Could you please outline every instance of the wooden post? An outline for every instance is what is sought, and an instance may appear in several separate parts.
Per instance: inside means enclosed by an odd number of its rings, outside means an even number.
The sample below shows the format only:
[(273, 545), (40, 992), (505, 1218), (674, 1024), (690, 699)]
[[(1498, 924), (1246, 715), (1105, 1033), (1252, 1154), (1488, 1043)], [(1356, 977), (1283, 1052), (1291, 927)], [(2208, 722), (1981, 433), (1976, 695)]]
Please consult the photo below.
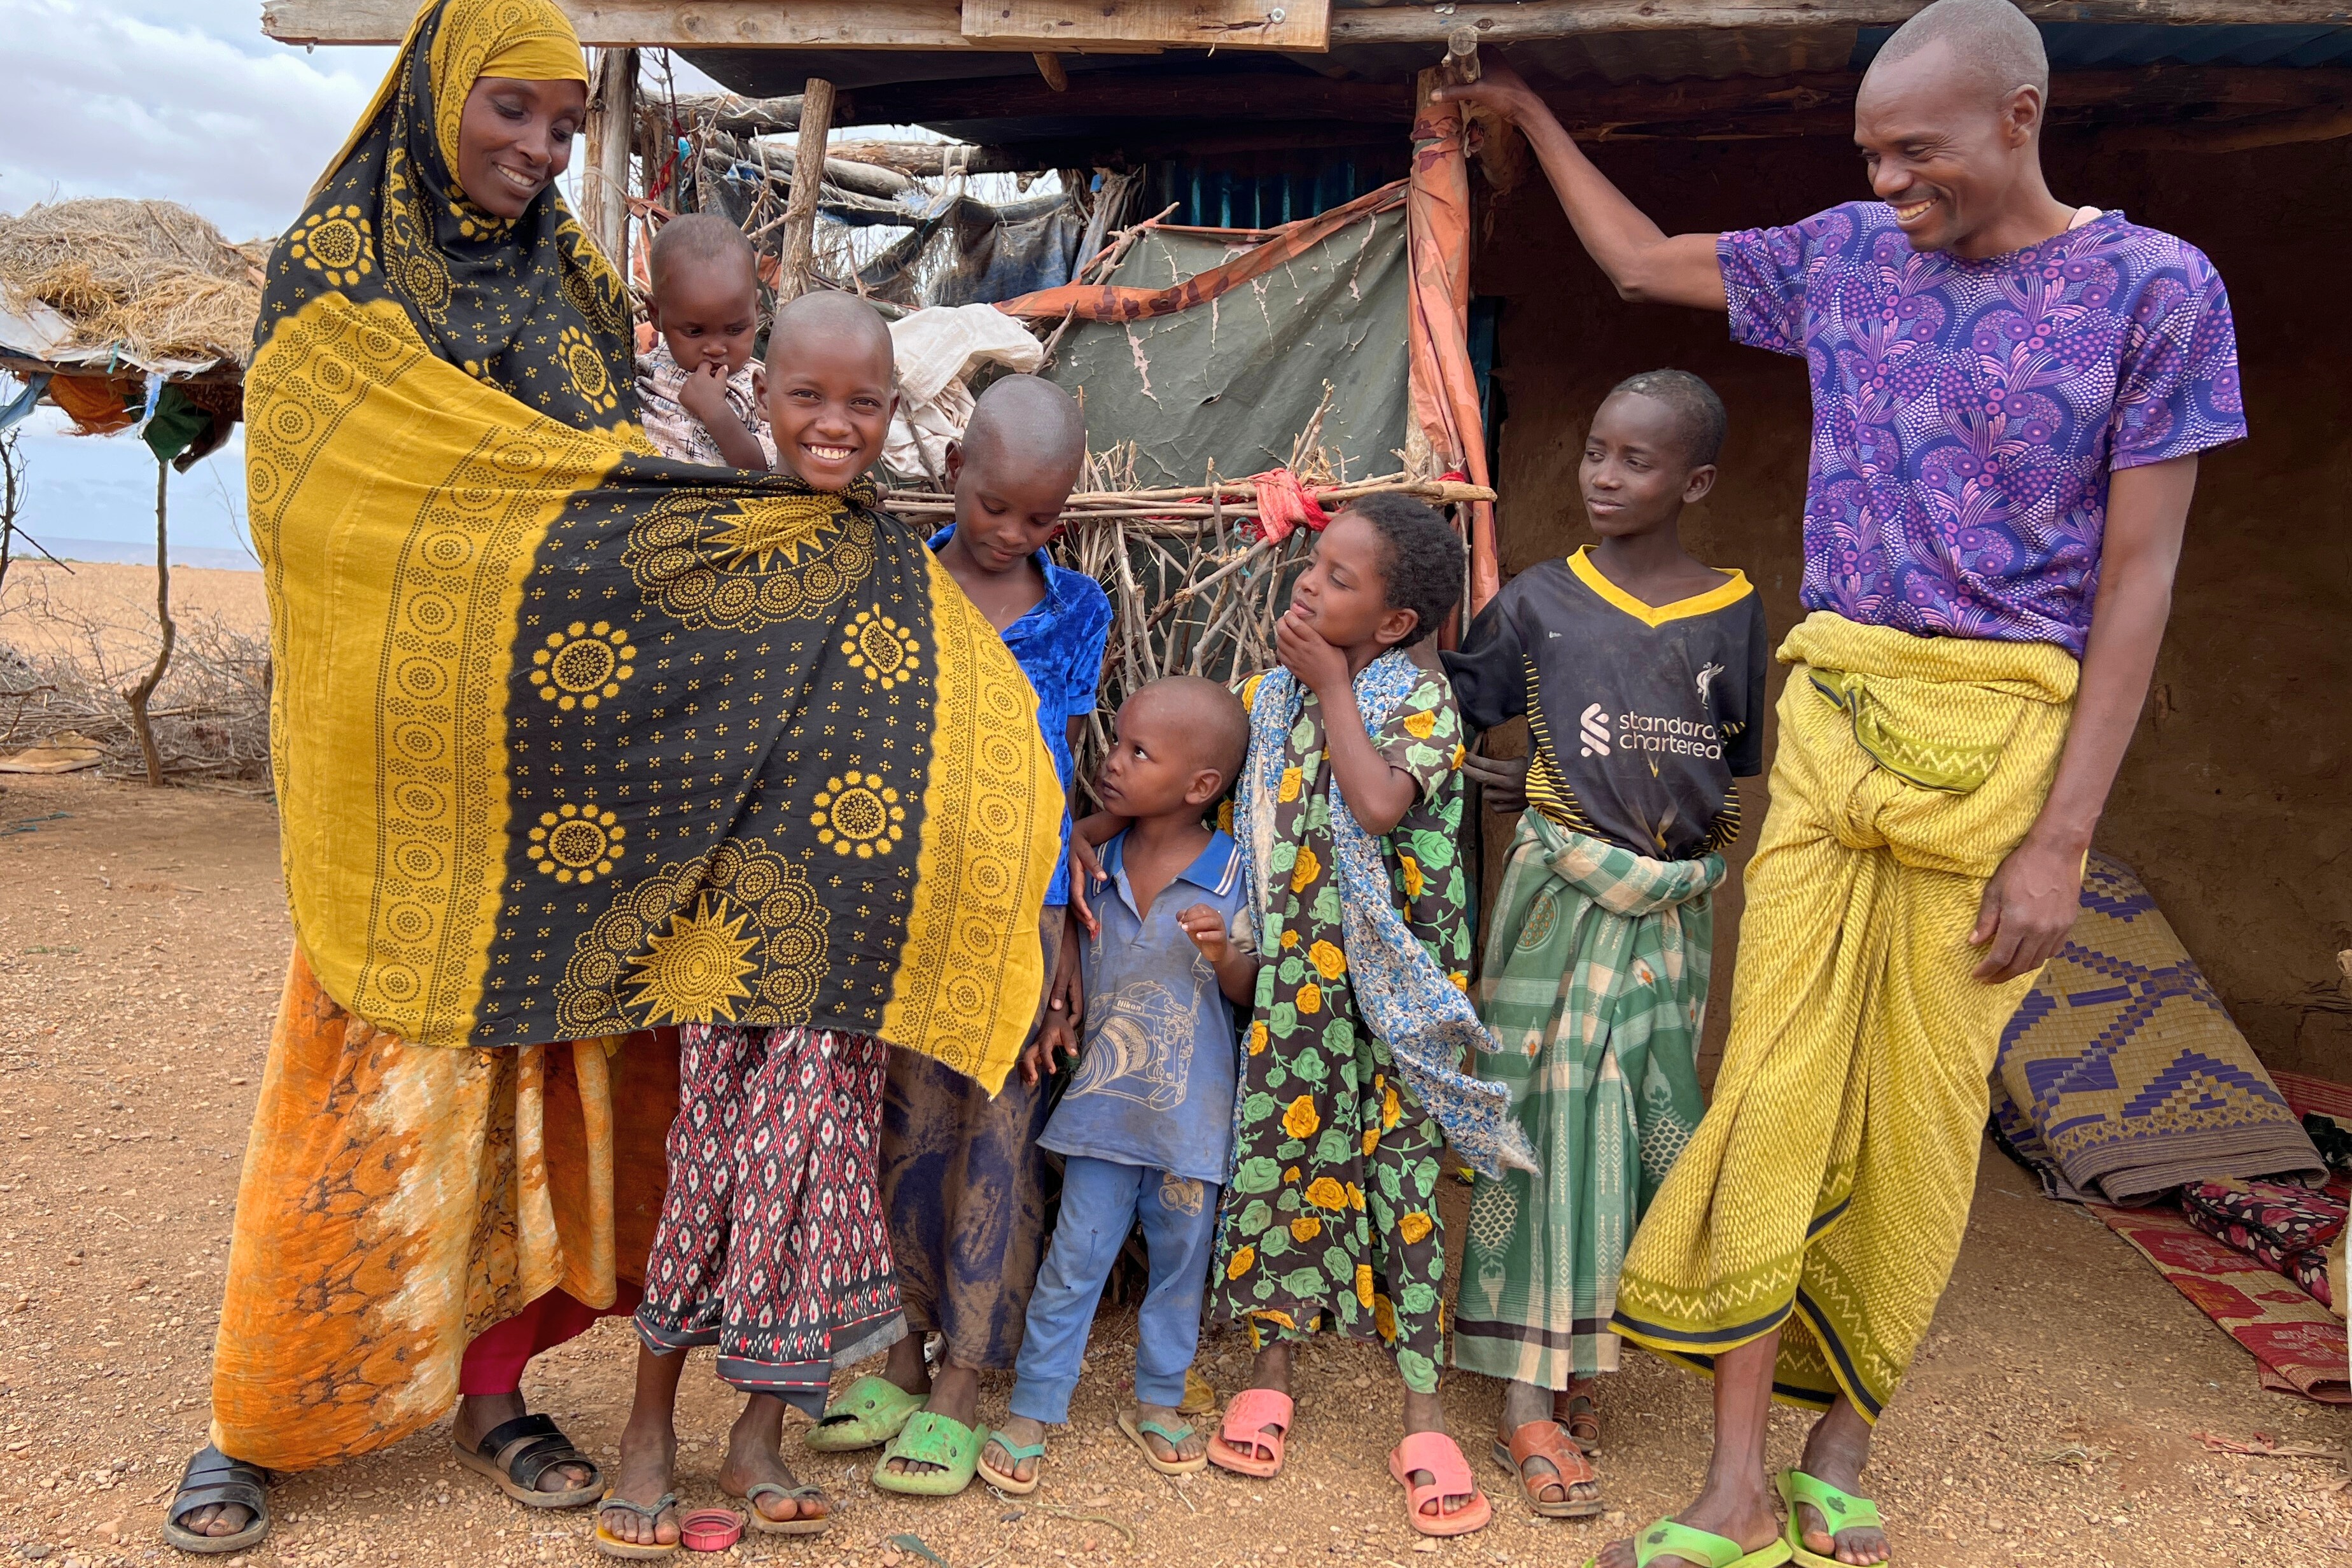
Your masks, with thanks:
[(776, 290), (779, 306), (806, 291), (814, 258), (814, 226), (835, 99), (834, 84), (824, 79), (810, 78), (803, 89), (794, 170), (782, 230), (782, 264)]
[(615, 269), (626, 277), (628, 212), (638, 52), (634, 48), (608, 48), (600, 52), (585, 124), (587, 163), (583, 175), (583, 216), (592, 235)]
[(170, 612), (167, 519), (166, 503), (170, 463), (159, 458), (156, 509), (157, 540), (157, 601), (161, 640), (154, 664), (142, 679), (123, 692), (151, 786), (161, 787), (163, 783), (163, 764), (148, 712), (149, 703), (166, 669), (174, 648), (176, 629)]

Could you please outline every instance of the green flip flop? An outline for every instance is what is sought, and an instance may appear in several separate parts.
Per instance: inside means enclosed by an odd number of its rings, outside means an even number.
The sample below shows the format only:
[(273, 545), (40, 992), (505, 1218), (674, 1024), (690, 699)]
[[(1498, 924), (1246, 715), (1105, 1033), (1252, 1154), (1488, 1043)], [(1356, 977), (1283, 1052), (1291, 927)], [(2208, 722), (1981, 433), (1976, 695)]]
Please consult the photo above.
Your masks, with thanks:
[[(1680, 1524), (1669, 1518), (1661, 1518), (1643, 1529), (1635, 1539), (1637, 1568), (1645, 1568), (1657, 1557), (1673, 1556), (1701, 1568), (1779, 1568), (1790, 1561), (1789, 1543), (1784, 1538), (1749, 1553), (1733, 1540)], [(1584, 1568), (1597, 1568), (1598, 1555), (1587, 1560)]]
[[(1791, 1561), (1807, 1568), (1849, 1568), (1832, 1557), (1817, 1553), (1804, 1547), (1798, 1510), (1800, 1503), (1813, 1508), (1827, 1524), (1832, 1537), (1848, 1529), (1885, 1529), (1880, 1511), (1871, 1500), (1852, 1496), (1792, 1467), (1777, 1474), (1774, 1484), (1788, 1511), (1783, 1541), (1790, 1548)], [(1891, 1555), (1879, 1568), (1892, 1563)]]
[(804, 1447), (819, 1453), (848, 1452), (882, 1446), (895, 1437), (925, 1403), (924, 1395), (903, 1390), (881, 1376), (869, 1374), (855, 1380), (838, 1400), (829, 1404), (818, 1422), (803, 1435)]
[[(987, 1437), (986, 1428), (971, 1426), (928, 1410), (916, 1413), (887, 1444), (873, 1472), (872, 1482), (877, 1489), (899, 1494), (926, 1497), (950, 1497), (960, 1494), (972, 1481), (980, 1451)], [(940, 1468), (930, 1471), (894, 1473), (887, 1467), (894, 1458)]]

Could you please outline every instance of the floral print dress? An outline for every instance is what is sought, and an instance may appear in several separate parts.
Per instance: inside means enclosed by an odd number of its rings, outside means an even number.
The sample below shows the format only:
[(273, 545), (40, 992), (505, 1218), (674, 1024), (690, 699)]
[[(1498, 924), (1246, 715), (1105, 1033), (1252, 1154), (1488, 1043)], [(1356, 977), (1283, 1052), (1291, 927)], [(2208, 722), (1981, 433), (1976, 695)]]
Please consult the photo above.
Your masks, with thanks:
[[(1387, 1045), (1362, 1026), (1350, 987), (1330, 822), (1330, 778), (1321, 705), (1310, 692), (1287, 733), (1268, 865), (1277, 879), (1257, 941), (1265, 959), (1237, 1087), (1234, 1171), (1222, 1205), (1212, 1296), (1217, 1319), (1248, 1322), (1255, 1345), (1328, 1329), (1389, 1345), (1409, 1389), (1433, 1392), (1443, 1357), (1444, 1236), (1435, 1204), (1443, 1140), (1437, 1124), (1403, 1083)], [(1446, 679), (1424, 671), (1406, 698), (1370, 735), (1377, 752), (1417, 780), (1421, 790), (1398, 827), (1378, 840), (1395, 900), (1412, 934), (1457, 984), (1465, 984), (1470, 949), (1465, 875), (1456, 847), (1463, 806), (1459, 716)], [(1243, 683), (1244, 703), (1255, 703), (1262, 677)]]

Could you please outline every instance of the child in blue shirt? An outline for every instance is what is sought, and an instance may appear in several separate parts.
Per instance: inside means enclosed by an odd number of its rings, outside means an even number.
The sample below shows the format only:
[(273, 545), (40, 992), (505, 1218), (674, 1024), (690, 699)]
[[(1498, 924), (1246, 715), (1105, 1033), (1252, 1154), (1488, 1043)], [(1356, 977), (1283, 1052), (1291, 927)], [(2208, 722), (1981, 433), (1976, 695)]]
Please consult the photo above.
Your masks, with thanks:
[[(872, 1479), (882, 1490), (938, 1497), (961, 1491), (972, 1477), (980, 1439), (975, 1421), (980, 1371), (1012, 1368), (1044, 1241), (1046, 1173), (1037, 1140), (1048, 1108), (1045, 1083), (1031, 1065), (992, 1100), (979, 1085), (928, 1057), (893, 1051), (884, 1096), (880, 1190), (910, 1335), (893, 1348), (883, 1375), (860, 1378), (832, 1405), (806, 1441), (820, 1452), (887, 1445)], [(940, 562), (1000, 633), (1037, 691), (1039, 721), (1066, 795), (1074, 776), (1073, 744), (1096, 707), (1111, 615), (1107, 595), (1090, 577), (1056, 566), (1044, 552), (1085, 461), (1084, 419), (1068, 394), (1034, 376), (1004, 376), (985, 390), (947, 468), (955, 493), (954, 522), (929, 541)], [(1041, 926), (1050, 996), (1055, 970), (1075, 957), (1066, 930), (1066, 864), (1048, 885)], [(936, 1377), (924, 1363), (923, 1338), (937, 1331), (944, 1341)]]
[[(1258, 969), (1255, 942), (1227, 940), (1247, 900), (1242, 854), (1232, 838), (1203, 825), (1203, 811), (1225, 792), (1247, 748), (1247, 720), (1238, 699), (1216, 682), (1180, 676), (1143, 686), (1118, 710), (1114, 744), (1096, 783), (1107, 811), (1130, 823), (1098, 851), (1107, 889), (1092, 900), (1099, 930), (1083, 945), (1084, 1040), (1074, 1076), (1039, 1142), (1066, 1158), (1058, 1222), (1029, 1308), (1007, 1422), (986, 1439), (979, 1471), (1002, 1490), (1024, 1495), (1039, 1486), (1045, 1426), (1066, 1422), (1099, 1296), (1132, 1225), (1140, 1218), (1150, 1260), (1150, 1284), (1139, 1315), (1135, 1407), (1120, 1412), (1119, 1424), (1153, 1468), (1171, 1475), (1195, 1472), (1206, 1464), (1206, 1440), (1179, 1413), (1197, 1341), (1221, 1187), (1227, 1173), (1239, 1044), (1234, 1005), (1249, 1002)], [(1035, 1049), (1045, 1060), (1066, 1045), (1066, 1019), (1055, 1016)]]

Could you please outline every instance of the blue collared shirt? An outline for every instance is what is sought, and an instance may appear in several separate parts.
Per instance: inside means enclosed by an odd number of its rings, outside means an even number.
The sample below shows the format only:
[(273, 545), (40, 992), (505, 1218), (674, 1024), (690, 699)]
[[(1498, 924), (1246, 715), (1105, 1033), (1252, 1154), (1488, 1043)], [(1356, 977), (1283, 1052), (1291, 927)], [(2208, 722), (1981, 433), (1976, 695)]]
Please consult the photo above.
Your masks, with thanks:
[(1160, 892), (1148, 911), (1139, 911), (1123, 861), (1124, 832), (1100, 847), (1101, 862), (1116, 895), (1092, 900), (1102, 930), (1080, 948), (1087, 1011), (1078, 1067), (1038, 1142), (1056, 1152), (1162, 1170), (1182, 1177), (1222, 1185), (1227, 1175), (1239, 1051), (1235, 1013), (1219, 988), (1213, 969), (1177, 922), (1181, 910), (1202, 902), (1216, 910), (1231, 930), (1246, 900), (1241, 851), (1234, 840), (1220, 831), (1190, 866)]
[[(1038, 695), (1040, 729), (1055, 761), (1065, 797), (1062, 828), (1064, 856), (1049, 884), (1044, 905), (1055, 909), (1068, 903), (1067, 842), (1070, 825), (1066, 804), (1076, 768), (1068, 736), (1068, 720), (1090, 715), (1097, 710), (1112, 611), (1103, 588), (1091, 576), (1059, 566), (1042, 549), (1033, 557), (1043, 573), (1046, 590), (1041, 601), (1000, 634)], [(936, 552), (953, 535), (953, 523), (931, 535), (928, 544)]]

